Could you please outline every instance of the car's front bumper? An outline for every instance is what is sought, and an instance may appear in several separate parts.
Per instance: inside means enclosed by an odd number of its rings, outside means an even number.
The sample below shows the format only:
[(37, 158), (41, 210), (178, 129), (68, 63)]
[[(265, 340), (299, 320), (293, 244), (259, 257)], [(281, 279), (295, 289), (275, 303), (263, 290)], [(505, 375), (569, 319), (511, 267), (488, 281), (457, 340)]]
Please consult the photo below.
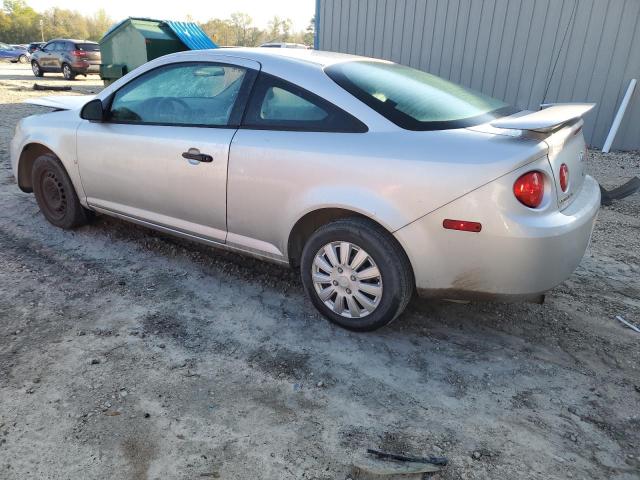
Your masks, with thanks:
[(24, 139), (22, 128), (22, 119), (17, 122), (14, 134), (10, 142), (9, 151), (12, 170), (16, 183), (18, 180), (18, 164), (21, 151)]
[[(539, 300), (543, 293), (567, 279), (579, 264), (587, 248), (600, 204), (600, 193), (598, 183), (587, 175), (582, 187), (569, 207), (560, 212), (551, 199), (544, 211), (534, 211), (518, 206), (514, 209), (510, 185), (523, 172), (517, 171), (506, 176), (505, 181), (494, 181), (454, 201), (401, 229), (394, 234), (406, 251), (413, 266), (418, 293), (422, 296), (452, 299), (523, 300)], [(475, 221), (482, 222), (482, 232), (476, 233), (444, 229), (442, 223), (444, 219)]]

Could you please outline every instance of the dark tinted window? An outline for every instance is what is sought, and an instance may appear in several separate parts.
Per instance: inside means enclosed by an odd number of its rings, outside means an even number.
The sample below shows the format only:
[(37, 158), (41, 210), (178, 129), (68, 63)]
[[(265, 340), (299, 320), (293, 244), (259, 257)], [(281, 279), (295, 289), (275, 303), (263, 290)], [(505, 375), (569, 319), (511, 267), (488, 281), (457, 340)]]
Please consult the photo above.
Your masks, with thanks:
[(100, 49), (99, 44), (87, 43), (79, 43), (74, 45), (76, 50), (94, 52), (100, 51)]
[(343, 88), (381, 114), (401, 127), (413, 130), (429, 130), (464, 127), (489, 121), (514, 111), (504, 102), (419, 70), (389, 62), (375, 61), (352, 61), (337, 64), (326, 68), (326, 73)]
[(110, 117), (112, 121), (131, 123), (188, 126), (227, 126), (247, 70), (240, 67), (207, 63), (183, 63), (165, 66), (150, 71), (133, 80), (117, 91), (111, 104)]
[(267, 74), (261, 73), (258, 78), (242, 125), (249, 128), (312, 131), (351, 132), (356, 133), (367, 132), (367, 127), (354, 117), (314, 94), (281, 79)]

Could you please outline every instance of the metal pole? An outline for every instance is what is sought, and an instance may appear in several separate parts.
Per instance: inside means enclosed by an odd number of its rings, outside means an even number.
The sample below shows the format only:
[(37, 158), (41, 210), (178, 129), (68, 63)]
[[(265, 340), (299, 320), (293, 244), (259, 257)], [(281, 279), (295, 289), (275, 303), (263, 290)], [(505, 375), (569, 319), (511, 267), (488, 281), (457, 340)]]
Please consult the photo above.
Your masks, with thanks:
[(636, 79), (632, 79), (623, 98), (623, 99), (614, 119), (610, 130), (603, 147), (602, 152), (607, 153), (609, 152), (618, 130), (621, 122), (623, 118), (627, 107), (630, 101), (632, 95), (635, 89), (637, 81)]

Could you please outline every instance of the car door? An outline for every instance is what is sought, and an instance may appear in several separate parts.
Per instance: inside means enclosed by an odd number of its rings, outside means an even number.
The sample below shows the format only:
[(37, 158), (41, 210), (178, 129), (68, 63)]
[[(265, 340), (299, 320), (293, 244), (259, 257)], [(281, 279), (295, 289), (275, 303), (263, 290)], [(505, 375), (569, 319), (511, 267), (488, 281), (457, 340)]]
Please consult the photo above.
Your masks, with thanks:
[(238, 59), (232, 63), (192, 62), (168, 64), (143, 73), (115, 92), (109, 102), (107, 117), (104, 122), (82, 121), (77, 132), (77, 150), (79, 169), (88, 204), (96, 208), (220, 242), (226, 241), (226, 189), (229, 146), (239, 124), (249, 90), (259, 67), (257, 62)]
[(52, 56), (54, 52), (55, 47), (58, 42), (49, 42), (42, 48), (37, 57), (37, 61), (39, 65), (42, 70), (47, 70), (47, 71), (51, 69), (52, 60)]
[(60, 41), (56, 42), (52, 53), (50, 57), (50, 64), (49, 68), (55, 71), (62, 71), (62, 65), (66, 51), (68, 50), (69, 42), (64, 42)]
[(11, 53), (9, 45), (1, 43), (0, 44), (0, 58), (11, 58)]
[[(358, 162), (345, 162), (345, 156), (367, 149), (366, 125), (348, 113), (319, 96), (285, 80), (262, 72), (256, 81), (241, 126), (232, 143), (229, 163), (228, 184), (228, 230), (227, 243), (274, 257), (280, 257), (287, 247), (286, 238), (292, 215), (297, 214), (298, 200), (312, 195), (323, 184), (338, 186), (363, 174)], [(325, 198), (327, 204), (335, 199)], [(353, 176), (343, 176), (343, 171)]]

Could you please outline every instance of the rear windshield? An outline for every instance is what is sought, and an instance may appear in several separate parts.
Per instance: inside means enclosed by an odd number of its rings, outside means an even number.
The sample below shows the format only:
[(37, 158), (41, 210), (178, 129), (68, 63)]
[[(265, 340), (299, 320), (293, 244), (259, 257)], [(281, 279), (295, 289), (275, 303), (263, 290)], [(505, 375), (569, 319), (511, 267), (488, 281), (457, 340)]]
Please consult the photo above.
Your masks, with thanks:
[(416, 69), (388, 62), (374, 61), (350, 61), (329, 66), (325, 70), (328, 75), (343, 88), (400, 127), (411, 130), (435, 130), (473, 126), (513, 113), (514, 109), (504, 102)]
[(100, 49), (99, 44), (87, 43), (80, 43), (75, 45), (77, 50), (86, 51), (99, 51)]

